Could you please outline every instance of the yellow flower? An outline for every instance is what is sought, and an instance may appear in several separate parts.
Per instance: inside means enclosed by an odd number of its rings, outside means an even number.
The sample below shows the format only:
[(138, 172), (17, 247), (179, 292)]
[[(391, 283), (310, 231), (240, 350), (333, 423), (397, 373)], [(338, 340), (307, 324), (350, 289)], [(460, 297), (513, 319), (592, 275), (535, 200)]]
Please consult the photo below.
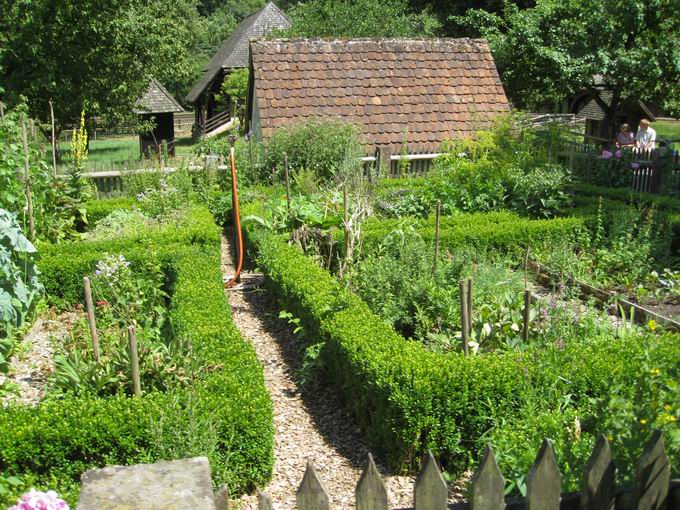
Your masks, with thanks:
[(664, 406), (664, 410), (669, 411), (672, 409), (672, 406), (668, 404), (667, 404), (665, 405)]
[(648, 321), (648, 326), (649, 328), (652, 332), (656, 330), (657, 326), (656, 322), (652, 319), (653, 320)]
[(655, 375), (659, 375), (661, 373), (660, 369), (656, 368), (654, 368), (650, 370), (650, 374)]
[(641, 419), (640, 422), (640, 424), (645, 425), (647, 422), (647, 420), (645, 419)]

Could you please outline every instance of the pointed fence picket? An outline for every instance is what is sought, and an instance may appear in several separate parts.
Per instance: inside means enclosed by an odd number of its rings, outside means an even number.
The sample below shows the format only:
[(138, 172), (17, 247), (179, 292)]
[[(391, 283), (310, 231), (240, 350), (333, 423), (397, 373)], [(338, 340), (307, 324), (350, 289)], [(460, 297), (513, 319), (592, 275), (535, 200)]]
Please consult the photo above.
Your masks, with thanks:
[[(561, 477), (552, 442), (545, 439), (527, 476), (527, 495), (525, 499), (509, 499), (504, 496), (505, 482), (491, 447), (487, 444), (477, 470), (470, 483), (467, 502), (448, 505), (448, 489), (434, 456), (428, 451), (414, 485), (414, 510), (520, 510), (633, 510), (680, 510), (680, 481), (670, 480), (671, 469), (661, 432), (655, 431), (651, 436), (638, 462), (633, 488), (616, 488), (616, 471), (607, 437), (599, 436), (584, 470), (581, 493), (561, 494)], [(388, 510), (388, 492), (370, 453), (355, 492), (357, 510)], [(313, 463), (310, 459), (297, 493), (297, 506), (299, 510), (329, 510), (331, 499)], [(270, 510), (276, 506), (268, 494), (258, 493), (258, 510)]]

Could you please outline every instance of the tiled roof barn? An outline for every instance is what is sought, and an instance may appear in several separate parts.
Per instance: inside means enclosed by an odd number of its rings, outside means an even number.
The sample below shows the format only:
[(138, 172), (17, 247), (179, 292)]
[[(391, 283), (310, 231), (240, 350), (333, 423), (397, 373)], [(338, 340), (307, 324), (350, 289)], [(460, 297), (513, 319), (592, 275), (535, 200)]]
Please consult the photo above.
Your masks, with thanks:
[(398, 154), (406, 138), (411, 151), (436, 151), (443, 140), (463, 137), (484, 126), (494, 115), (510, 111), (488, 44), (482, 39), (363, 39), (341, 40), (301, 39), (276, 39), (251, 41), (251, 79), (247, 118), (248, 128), (265, 140), (279, 127), (313, 117), (339, 118), (357, 124), (362, 130), (367, 147), (377, 145), (393, 154)]

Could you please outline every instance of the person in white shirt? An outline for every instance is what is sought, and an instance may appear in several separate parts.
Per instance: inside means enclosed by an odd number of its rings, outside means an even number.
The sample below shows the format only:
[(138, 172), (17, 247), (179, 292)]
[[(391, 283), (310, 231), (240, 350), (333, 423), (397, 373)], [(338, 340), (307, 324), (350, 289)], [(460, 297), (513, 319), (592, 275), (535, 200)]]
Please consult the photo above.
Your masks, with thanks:
[(639, 129), (635, 136), (635, 144), (636, 148), (641, 149), (654, 149), (655, 147), (656, 133), (654, 129), (650, 127), (650, 121), (647, 119), (642, 119), (639, 124)]

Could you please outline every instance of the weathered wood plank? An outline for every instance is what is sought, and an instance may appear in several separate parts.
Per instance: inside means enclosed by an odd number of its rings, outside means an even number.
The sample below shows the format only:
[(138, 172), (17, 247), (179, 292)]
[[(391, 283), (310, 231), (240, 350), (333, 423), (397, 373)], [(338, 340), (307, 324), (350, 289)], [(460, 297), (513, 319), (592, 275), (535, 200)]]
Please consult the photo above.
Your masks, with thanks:
[(428, 451), (425, 457), (423, 465), (420, 472), (417, 477), (414, 489), (414, 502), (415, 510), (444, 510), (447, 508), (448, 496), (448, 491), (446, 483), (443, 478), (432, 453)]
[(637, 465), (634, 494), (634, 508), (641, 510), (655, 510), (665, 508), (670, 484), (670, 463), (665, 451), (665, 448), (662, 431), (654, 430), (644, 449)]
[(296, 495), (298, 510), (330, 510), (330, 499), (327, 491), (322, 481), (318, 475), (314, 464), (311, 459), (308, 462), (306, 470)]
[(505, 480), (499, 468), (493, 450), (488, 443), (485, 448), (483, 456), (478, 468), (471, 482), (472, 488), (470, 496), (470, 510), (501, 510), (505, 507), (504, 498), (504, 492)]
[(581, 506), (582, 510), (612, 510), (615, 504), (616, 474), (616, 469), (612, 457), (610, 446), (605, 436), (601, 435), (598, 439), (596, 444), (584, 470), (584, 476), (581, 494)]
[(561, 475), (556, 461), (553, 447), (550, 440), (545, 439), (539, 451), (535, 461), (527, 476), (527, 510), (558, 510), (559, 508), (561, 485)]
[(388, 501), (387, 490), (378, 470), (370, 453), (369, 452), (366, 466), (355, 489), (356, 505), (357, 510), (388, 510)]

